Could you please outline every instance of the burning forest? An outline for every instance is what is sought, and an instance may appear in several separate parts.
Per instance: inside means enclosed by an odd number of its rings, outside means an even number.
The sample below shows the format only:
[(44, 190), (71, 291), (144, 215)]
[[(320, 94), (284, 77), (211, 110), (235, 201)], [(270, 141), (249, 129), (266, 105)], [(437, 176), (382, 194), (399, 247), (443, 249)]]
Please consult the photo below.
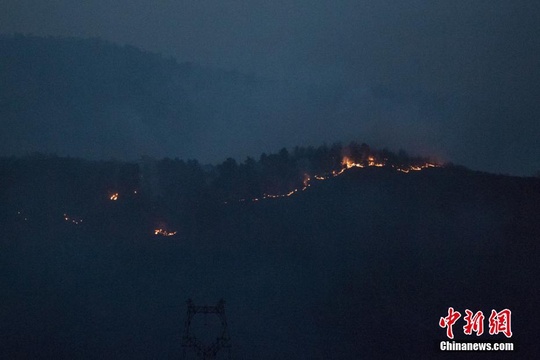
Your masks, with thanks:
[[(371, 167), (392, 169), (399, 172), (408, 173), (411, 171), (419, 171), (430, 168), (442, 167), (442, 165), (431, 161), (425, 158), (418, 158), (400, 163), (395, 161), (389, 161), (389, 157), (383, 157), (384, 155), (391, 156), (393, 155), (385, 151), (378, 156), (372, 155), (367, 145), (363, 144), (359, 147), (364, 150), (357, 151), (357, 145), (353, 143), (348, 147), (342, 149), (342, 152), (348, 153), (355, 152), (358, 154), (354, 159), (351, 155), (341, 157), (341, 167), (337, 169), (333, 166), (331, 171), (329, 170), (325, 173), (312, 175), (305, 173), (303, 176), (302, 186), (297, 187), (283, 193), (272, 194), (264, 193), (259, 197), (254, 197), (248, 200), (253, 202), (257, 202), (261, 200), (270, 199), (275, 199), (293, 196), (306, 190), (312, 185), (313, 181), (324, 181), (341, 175), (353, 168), (366, 168)], [(245, 202), (246, 198), (240, 198), (238, 202)]]
[[(78, 206), (71, 206), (76, 213), (88, 213), (92, 203), (96, 212), (118, 212), (134, 206), (156, 209), (146, 216), (150, 219), (167, 217), (168, 221), (160, 221), (158, 226), (153, 227), (153, 236), (172, 237), (178, 234), (174, 224), (197, 216), (198, 211), (206, 212), (220, 204), (227, 204), (285, 198), (302, 193), (316, 184), (342, 175), (353, 169), (378, 168), (399, 173), (406, 173), (443, 166), (426, 158), (410, 157), (404, 152), (395, 154), (386, 150), (374, 150), (365, 144), (352, 143), (345, 147), (338, 144), (316, 148), (296, 148), (290, 153), (285, 148), (276, 154), (262, 154), (258, 161), (250, 158), (239, 164), (232, 158), (217, 166), (203, 167), (198, 162), (166, 159), (160, 161), (145, 159), (137, 164), (110, 162), (90, 162), (52, 157), (20, 159), (18, 164), (4, 160), (4, 171), (12, 177), (20, 176), (17, 172), (25, 163), (39, 162), (41, 167), (64, 165), (89, 175), (75, 179), (65, 179), (65, 184), (59, 183), (49, 187), (49, 195), (41, 192), (30, 200), (22, 199), (19, 204), (13, 204), (13, 208), (18, 208), (26, 202), (31, 201), (25, 208), (33, 208), (33, 217), (39, 217), (40, 205), (33, 203), (54, 194), (56, 189), (64, 190), (49, 202), (47, 207), (66, 197), (66, 193), (76, 194)], [(78, 225), (83, 223), (83, 218), (68, 214), (65, 210), (57, 209), (57, 213), (69, 224)], [(33, 176), (36, 182), (49, 183), (51, 174), (50, 169), (45, 173), (37, 173)], [(103, 191), (110, 205), (99, 200), (99, 186), (106, 187)], [(33, 189), (20, 189), (19, 194), (32, 194)], [(73, 201), (65, 198), (66, 203)], [(95, 214), (94, 219), (102, 216)]]
[[(266, 309), (264, 315), (278, 320), (270, 333), (283, 343), (290, 334), (281, 335), (282, 323), (294, 329), (299, 322), (297, 337), (308, 344), (312, 343), (301, 336), (305, 328), (356, 334), (359, 325), (367, 330), (360, 351), (349, 358), (361, 358), (365, 352), (376, 359), (381, 347), (375, 343), (389, 332), (381, 323), (392, 323), (397, 335), (412, 343), (423, 336), (430, 342), (441, 334), (438, 321), (448, 303), (448, 297), (483, 299), (486, 293), (495, 294), (503, 286), (519, 290), (522, 296), (509, 291), (502, 304), (519, 313), (534, 313), (533, 302), (523, 302), (536, 287), (521, 274), (536, 271), (540, 189), (537, 179), (516, 178), (480, 173), (430, 160), (353, 144), (344, 148), (338, 145), (286, 150), (238, 163), (231, 158), (216, 166), (203, 166), (195, 161), (142, 159), (139, 163), (97, 162), (51, 156), (0, 159), (0, 180), (4, 183), (0, 211), (4, 234), (2, 255), (10, 253), (9, 270), (22, 290), (12, 303), (13, 314), (17, 314), (17, 304), (27, 302), (29, 318), (55, 322), (60, 314), (73, 317), (53, 335), (60, 340), (73, 333), (72, 344), (79, 341), (76, 329), (80, 322), (93, 337), (103, 332), (101, 326), (114, 327), (113, 318), (119, 319), (113, 336), (132, 335), (131, 328), (140, 326), (138, 343), (143, 343), (151, 330), (167, 323), (171, 335), (178, 326), (178, 315), (171, 315), (180, 294), (222, 292), (234, 303)], [(418, 308), (421, 323), (429, 325), (433, 331), (400, 325), (394, 315)], [(355, 350), (358, 338), (350, 335), (337, 345)], [(239, 326), (256, 330), (261, 322), (257, 315)], [(245, 346), (251, 349), (268, 339), (252, 331), (253, 343)], [(7, 334), (22, 322), (14, 315), (4, 330)], [(448, 274), (462, 286), (448, 289)], [(81, 302), (91, 315), (78, 316)], [(12, 281), (5, 283), (4, 293), (13, 292)], [(498, 275), (497, 281), (486, 281), (484, 274)], [(298, 314), (298, 304), (307, 304), (310, 308)], [(255, 303), (251, 300), (255, 291), (263, 293)], [(164, 338), (158, 330), (151, 344)], [(147, 358), (160, 349), (151, 345)], [(51, 303), (59, 306), (50, 313), (40, 309), (50, 309)], [(273, 356), (268, 358), (299, 358), (298, 356)], [(18, 270), (25, 261), (29, 264), (23, 272)], [(32, 285), (32, 297), (23, 287)], [(111, 349), (102, 344), (104, 357)], [(133, 322), (122, 328), (125, 319)], [(175, 342), (180, 335), (165, 340)], [(323, 314), (314, 320), (313, 313)], [(416, 347), (425, 350), (424, 342)]]

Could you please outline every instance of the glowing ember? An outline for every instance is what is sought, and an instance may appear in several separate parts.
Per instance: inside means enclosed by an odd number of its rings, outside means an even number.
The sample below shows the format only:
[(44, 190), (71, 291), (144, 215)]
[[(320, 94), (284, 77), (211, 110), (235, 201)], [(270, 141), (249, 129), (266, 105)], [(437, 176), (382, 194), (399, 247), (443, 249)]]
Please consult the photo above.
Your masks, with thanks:
[(408, 173), (411, 171), (419, 171), (423, 170), (427, 168), (433, 168), (440, 167), (440, 165), (429, 163), (425, 163), (425, 164), (413, 166), (403, 167), (397, 167), (396, 170), (400, 172), (407, 173)]
[[(351, 158), (344, 156), (341, 163), (343, 167), (339, 171), (333, 170), (330, 174), (322, 175), (314, 175), (312, 178), (309, 174), (305, 174), (302, 188), (295, 189), (285, 194), (265, 194), (260, 198), (252, 198), (251, 201), (256, 202), (265, 199), (272, 199), (289, 197), (295, 194), (306, 190), (311, 184), (312, 179), (319, 181), (323, 181), (333, 177), (336, 177), (341, 175), (348, 170), (355, 167), (357, 168), (374, 167), (391, 167), (384, 162), (388, 159), (383, 160), (377, 159), (373, 156), (368, 157), (364, 164), (354, 162)], [(429, 163), (426, 163), (421, 165), (397, 166), (390, 166), (399, 172), (408, 173), (411, 171), (420, 171), (427, 168), (441, 167), (441, 165)], [(239, 202), (243, 202), (247, 199), (240, 199)]]
[(173, 236), (177, 233), (176, 231), (172, 232), (169, 232), (165, 230), (160, 228), (161, 229), (155, 229), (154, 231), (154, 235), (159, 235), (169, 237), (169, 236)]
[(64, 220), (73, 224), (78, 225), (82, 223), (84, 221), (81, 218), (71, 217), (66, 214), (63, 214)]
[(17, 211), (17, 214), (21, 217), (22, 217), (24, 221), (28, 221), (28, 218), (27, 218), (25, 214), (24, 216), (22, 211)]
[(304, 174), (304, 179), (303, 183), (304, 189), (310, 186), (309, 182), (310, 182), (311, 179), (309, 175), (308, 174)]
[(119, 195), (118, 193), (115, 193), (110, 196), (110, 200), (115, 201), (119, 200), (118, 199)]

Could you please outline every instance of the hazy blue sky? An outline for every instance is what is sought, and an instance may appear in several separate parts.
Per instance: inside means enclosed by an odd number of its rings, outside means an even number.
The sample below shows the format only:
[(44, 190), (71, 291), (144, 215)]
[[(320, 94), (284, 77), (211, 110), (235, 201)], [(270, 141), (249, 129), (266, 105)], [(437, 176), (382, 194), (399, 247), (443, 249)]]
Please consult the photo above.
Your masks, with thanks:
[[(9, 0), (0, 2), (0, 33), (18, 32), (45, 35), (96, 36), (122, 44), (126, 43), (187, 61), (283, 80), (339, 85), (346, 89), (328, 122), (358, 133), (357, 138), (381, 146), (400, 147), (435, 155), (479, 169), (517, 174), (530, 174), (540, 169), (540, 87), (540, 14), (538, 1), (503, 0), (482, 1), (415, 0), (405, 1), (378, 0), (310, 1), (305, 0), (245, 1), (200, 0), (196, 1), (164, 0), (147, 1), (129, 0), (114, 1), (92, 0), (81, 2), (62, 0)], [(297, 137), (301, 143), (339, 140), (328, 138), (323, 118), (311, 123), (305, 122), (306, 135)], [(382, 92), (386, 95), (377, 98), (378, 116), (368, 117), (362, 107), (371, 94)], [(268, 147), (295, 146), (295, 137), (281, 139), (275, 136)]]

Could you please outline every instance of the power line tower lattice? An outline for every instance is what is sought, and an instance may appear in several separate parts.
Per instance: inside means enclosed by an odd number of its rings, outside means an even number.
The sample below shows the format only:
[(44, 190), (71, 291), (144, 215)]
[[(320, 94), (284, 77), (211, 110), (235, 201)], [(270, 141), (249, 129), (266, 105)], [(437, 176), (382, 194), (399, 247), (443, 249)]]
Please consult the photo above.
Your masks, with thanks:
[[(231, 349), (230, 338), (227, 329), (227, 324), (224, 306), (226, 302), (222, 299), (214, 306), (210, 306), (206, 305), (200, 306), (195, 305), (191, 299), (187, 300), (187, 313), (185, 323), (184, 334), (182, 339), (183, 355), (183, 359), (186, 359), (188, 350), (195, 353), (198, 359), (205, 360), (215, 360), (221, 348), (225, 350), (224, 359), (231, 360)], [(202, 314), (206, 317), (209, 314), (214, 314), (218, 317), (220, 325), (220, 333), (214, 342), (208, 343), (201, 341), (193, 332), (193, 321), (196, 314)]]

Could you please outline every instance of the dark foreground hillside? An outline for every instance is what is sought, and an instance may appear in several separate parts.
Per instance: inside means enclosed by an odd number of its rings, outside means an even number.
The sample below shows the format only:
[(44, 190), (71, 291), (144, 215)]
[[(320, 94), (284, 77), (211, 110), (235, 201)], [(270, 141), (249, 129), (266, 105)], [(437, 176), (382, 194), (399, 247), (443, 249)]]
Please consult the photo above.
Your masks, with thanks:
[[(234, 359), (303, 359), (444, 358), (479, 357), (479, 354), (443, 354), (438, 350), (439, 342), (446, 339), (445, 330), (439, 327), (439, 320), (452, 307), (464, 314), (465, 309), (485, 312), (485, 332), (478, 341), (508, 341), (503, 335), (488, 335), (488, 318), (492, 309), (512, 311), (512, 332), (517, 354), (497, 354), (501, 358), (536, 358), (540, 352), (537, 330), (540, 268), (540, 180), (499, 176), (452, 168), (436, 168), (405, 174), (386, 168), (351, 169), (344, 175), (316, 184), (304, 192), (288, 198), (225, 204), (200, 195), (189, 211), (180, 213), (134, 193), (114, 201), (98, 197), (116, 184), (101, 183), (94, 188), (63, 193), (61, 189), (42, 188), (36, 183), (5, 177), (2, 190), (0, 260), (0, 358), (178, 358), (182, 355), (181, 338), (188, 297), (200, 304), (213, 304), (224, 297)], [(66, 173), (63, 179), (105, 179), (108, 169), (96, 165), (97, 171)], [(173, 227), (177, 234), (169, 237), (154, 236), (155, 223)], [(55, 212), (68, 208), (85, 220), (77, 225)], [(463, 339), (463, 317), (454, 326), (455, 339)], [(200, 324), (201, 337), (212, 331), (212, 319)], [(23, 202), (32, 210), (17, 209), (18, 202)], [(130, 178), (129, 166), (124, 168), (125, 180)], [(56, 204), (50, 194), (61, 194)], [(484, 358), (499, 358), (490, 352)]]

